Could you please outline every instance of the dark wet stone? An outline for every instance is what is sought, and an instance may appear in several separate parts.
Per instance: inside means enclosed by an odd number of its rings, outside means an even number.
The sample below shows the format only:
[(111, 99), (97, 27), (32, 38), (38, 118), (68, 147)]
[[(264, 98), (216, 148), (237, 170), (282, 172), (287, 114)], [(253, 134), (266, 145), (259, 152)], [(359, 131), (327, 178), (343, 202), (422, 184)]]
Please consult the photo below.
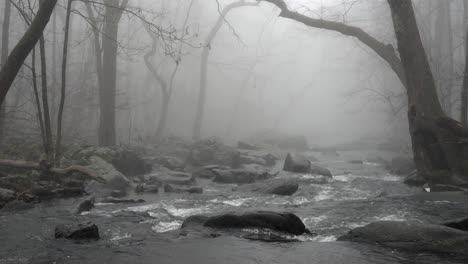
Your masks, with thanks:
[(257, 183), (242, 185), (236, 188), (236, 190), (247, 192), (257, 192), (267, 194), (281, 195), (288, 196), (293, 195), (297, 191), (299, 186), (297, 181), (291, 180), (286, 180), (270, 179), (272, 180), (267, 180)]
[(96, 240), (100, 239), (98, 227), (94, 224), (90, 223), (85, 223), (76, 225), (75, 224), (65, 225), (60, 225), (55, 228), (55, 238), (57, 239), (62, 238), (76, 240)]
[(142, 199), (136, 199), (138, 200), (132, 199), (124, 199), (109, 197), (99, 201), (102, 203), (113, 203), (117, 204), (128, 203), (132, 204), (137, 203), (143, 203), (146, 201)]
[(310, 172), (312, 174), (320, 175), (328, 177), (333, 177), (331, 172), (327, 169), (316, 165), (311, 164), (309, 173)]
[(311, 166), (311, 162), (304, 157), (299, 155), (293, 155), (289, 153), (288, 153), (284, 163), (283, 170), (286, 171), (297, 173), (309, 173), (310, 171)]
[(348, 163), (353, 164), (361, 164), (361, 165), (365, 163), (361, 160), (349, 160)]
[(270, 178), (272, 176), (266, 172), (258, 172), (258, 171), (238, 169), (234, 170), (216, 170), (216, 169), (212, 171), (217, 175), (213, 180), (214, 182), (223, 183), (236, 183), (240, 184), (253, 183), (258, 180), (262, 180)]
[(14, 191), (6, 189), (0, 188), (0, 208), (1, 208), (6, 204), (16, 199), (16, 196)]
[(95, 198), (93, 197), (89, 197), (91, 198), (86, 199), (80, 203), (79, 207), (78, 205), (77, 213), (79, 214), (83, 212), (92, 210), (95, 206)]
[(228, 168), (215, 165), (208, 165), (210, 166), (205, 166), (193, 172), (193, 174), (192, 174), (194, 178), (211, 179), (212, 179), (216, 177), (216, 174), (212, 171), (215, 169), (228, 169)]
[(440, 225), (426, 224), (418, 222), (380, 221), (352, 230), (347, 234), (339, 238), (340, 241), (350, 241), (364, 243), (377, 244), (394, 249), (415, 253), (420, 252), (427, 252), (443, 254), (450, 253), (464, 255), (468, 255), (467, 246), (468, 248), (468, 232), (466, 232)]
[(79, 188), (71, 187), (73, 188), (56, 186), (53, 184), (49, 184), (47, 185), (37, 185), (31, 189), (28, 193), (39, 198), (39, 199), (44, 200), (60, 198), (67, 198), (80, 197), (88, 194), (86, 192), (83, 188)]
[(464, 217), (466, 218), (461, 218), (452, 220), (442, 223), (442, 225), (452, 228), (464, 231), (468, 231), (468, 217)]
[(169, 184), (165, 184), (164, 187), (164, 192), (169, 193), (194, 193), (199, 194), (203, 193), (203, 189), (200, 187), (188, 187), (190, 188), (179, 187), (173, 186)]
[(182, 228), (189, 228), (194, 227), (198, 229), (200, 225), (207, 227), (217, 229), (233, 229), (256, 228), (264, 228), (296, 235), (308, 233), (308, 231), (299, 217), (291, 213), (282, 213), (266, 211), (257, 211), (253, 212), (249, 212), (240, 214), (231, 213), (208, 217), (202, 216), (192, 216), (187, 218), (182, 225)]

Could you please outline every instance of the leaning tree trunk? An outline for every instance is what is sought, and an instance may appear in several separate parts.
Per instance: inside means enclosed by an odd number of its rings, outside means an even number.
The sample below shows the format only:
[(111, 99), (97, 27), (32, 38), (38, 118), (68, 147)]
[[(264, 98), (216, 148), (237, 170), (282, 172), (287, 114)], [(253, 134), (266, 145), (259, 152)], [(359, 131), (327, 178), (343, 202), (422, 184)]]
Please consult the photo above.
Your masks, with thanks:
[(464, 141), (468, 138), (460, 123), (450, 118), (445, 115), (439, 102), (435, 83), (426, 54), (424, 50), (411, 1), (403, 0), (388, 0), (391, 9), (395, 32), (397, 38), (398, 46), (404, 70), (407, 77), (408, 111), (409, 124), (415, 163), (419, 174), (431, 183), (459, 183), (457, 175), (461, 175), (465, 173), (466, 154)]
[(44, 30), (49, 20), (57, 1), (58, 0), (50, 0), (46, 1), (42, 1), (40, 5), (39, 9), (30, 26), (23, 36), (11, 52), (6, 62), (2, 67), (0, 74), (0, 106), (4, 103), (5, 98), (19, 70), (22, 66), (25, 60), (33, 48), (41, 37)]
[[(11, 6), (11, 2), (8, 0), (9, 1), (5, 1), (4, 13), (2, 31), (2, 36), (1, 59), (1, 65), (3, 66), (6, 62), (8, 56), (9, 44), (9, 30), (10, 26)], [(6, 113), (6, 103), (0, 103), (0, 141), (3, 139), (5, 123)]]

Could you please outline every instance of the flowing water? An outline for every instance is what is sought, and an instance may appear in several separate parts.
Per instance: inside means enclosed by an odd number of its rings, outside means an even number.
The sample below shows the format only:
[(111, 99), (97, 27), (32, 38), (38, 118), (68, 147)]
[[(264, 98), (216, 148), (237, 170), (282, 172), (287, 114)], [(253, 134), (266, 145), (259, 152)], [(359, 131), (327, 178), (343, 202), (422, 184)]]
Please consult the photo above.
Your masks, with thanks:
[[(316, 163), (329, 168), (335, 177), (331, 180), (311, 175), (280, 173), (279, 178), (295, 178), (301, 183), (298, 192), (288, 197), (232, 191), (235, 185), (217, 184), (210, 181), (198, 181), (204, 188), (204, 194), (170, 194), (144, 195), (145, 203), (126, 205), (99, 204), (91, 211), (76, 216), (77, 200), (72, 199), (43, 203), (30, 210), (0, 214), (0, 263), (214, 263), (413, 263), (466, 263), (466, 261), (426, 254), (401, 253), (375, 246), (346, 242), (337, 242), (336, 238), (352, 229), (379, 220), (412, 220), (431, 223), (437, 223), (449, 219), (468, 216), (468, 195), (456, 193), (424, 194), (420, 188), (412, 188), (404, 185), (401, 177), (390, 174), (380, 165), (372, 163), (350, 164), (348, 160), (366, 157), (369, 153), (347, 152), (338, 157), (331, 158), (314, 153), (321, 161)], [(294, 212), (315, 235), (294, 237), (301, 242), (285, 243), (268, 243), (227, 236), (212, 238), (197, 236), (179, 236), (178, 230), (184, 219), (190, 215), (252, 210), (259, 209)], [(99, 226), (101, 237), (100, 241), (81, 243), (54, 239), (53, 235), (56, 224), (82, 222), (91, 221)], [(281, 163), (270, 171), (280, 170)], [(259, 230), (243, 230), (247, 233)]]

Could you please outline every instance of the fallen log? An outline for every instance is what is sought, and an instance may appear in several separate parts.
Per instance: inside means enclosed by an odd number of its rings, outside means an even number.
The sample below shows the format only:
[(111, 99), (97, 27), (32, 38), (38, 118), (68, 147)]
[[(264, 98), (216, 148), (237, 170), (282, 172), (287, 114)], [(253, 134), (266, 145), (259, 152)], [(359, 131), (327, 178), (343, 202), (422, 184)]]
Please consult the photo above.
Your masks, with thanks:
[(41, 161), (40, 163), (36, 163), (18, 160), (10, 160), (0, 159), (0, 166), (8, 167), (13, 168), (26, 169), (40, 171), (44, 173), (52, 173), (59, 176), (66, 176), (74, 172), (78, 172), (86, 176), (90, 179), (102, 183), (107, 182), (94, 171), (86, 167), (78, 165), (72, 165), (66, 168), (55, 168), (51, 166), (45, 161)]

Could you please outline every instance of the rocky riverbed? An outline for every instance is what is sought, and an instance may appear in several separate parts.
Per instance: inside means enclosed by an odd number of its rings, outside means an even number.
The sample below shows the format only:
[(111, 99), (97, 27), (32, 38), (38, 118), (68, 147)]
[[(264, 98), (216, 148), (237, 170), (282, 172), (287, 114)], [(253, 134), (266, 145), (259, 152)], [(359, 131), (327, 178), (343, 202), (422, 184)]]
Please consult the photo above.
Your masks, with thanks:
[[(24, 210), (7, 206), (0, 211), (0, 235), (3, 239), (0, 248), (0, 263), (360, 263), (466, 263), (468, 257), (456, 250), (437, 250), (445, 246), (468, 245), (464, 230), (454, 234), (439, 236), (440, 232), (431, 228), (449, 220), (468, 216), (468, 195), (461, 191), (451, 192), (425, 193), (422, 187), (410, 187), (404, 183), (405, 177), (394, 174), (378, 160), (390, 160), (395, 154), (372, 151), (342, 151), (337, 155), (315, 152), (305, 152), (301, 155), (317, 166), (327, 168), (333, 176), (319, 175), (310, 171), (287, 172), (282, 169), (286, 155), (279, 154), (279, 159), (273, 167), (262, 163), (258, 150), (241, 150), (239, 157), (248, 158), (259, 162), (226, 164), (226, 157), (219, 158), (216, 166), (203, 167), (210, 159), (201, 152), (194, 157), (198, 167), (186, 168), (176, 160), (154, 159), (159, 164), (165, 164), (164, 168), (158, 166), (136, 178), (129, 177), (129, 185), (122, 194), (115, 190), (90, 192), (89, 196), (44, 201)], [(90, 222), (98, 227), (100, 239), (82, 240), (55, 238), (56, 227)], [(290, 228), (289, 222), (283, 223), (270, 213), (261, 213), (241, 222), (230, 217), (221, 224), (205, 224), (208, 218), (230, 215), (247, 215), (259, 212), (272, 212), (297, 215), (299, 228)], [(396, 226), (396, 222), (411, 223), (418, 227), (431, 229), (433, 247), (422, 248), (409, 243), (422, 237), (404, 237), (412, 228)], [(385, 221), (384, 228), (395, 236), (388, 241), (374, 235), (376, 227), (364, 230), (356, 229), (378, 221)], [(91, 196), (96, 196), (91, 204), (84, 204), (85, 210), (77, 211), (80, 204)], [(453, 244), (442, 243), (439, 239), (453, 238), (460, 239)], [(361, 239), (355, 239), (350, 230), (357, 230)], [(167, 167), (180, 173), (168, 174)], [(197, 220), (185, 224), (186, 219), (193, 219)], [(295, 220), (287, 215), (286, 221)], [(385, 242), (401, 242), (397, 245)]]

